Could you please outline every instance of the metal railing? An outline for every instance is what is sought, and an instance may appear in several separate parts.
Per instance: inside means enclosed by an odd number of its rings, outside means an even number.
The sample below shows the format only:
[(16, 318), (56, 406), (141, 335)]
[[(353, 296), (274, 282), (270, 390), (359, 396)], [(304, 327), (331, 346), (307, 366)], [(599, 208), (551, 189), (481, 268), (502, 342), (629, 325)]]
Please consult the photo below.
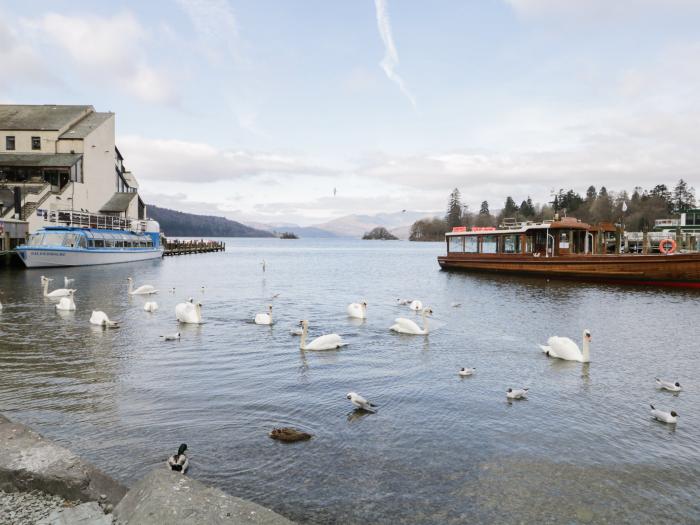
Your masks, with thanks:
[(107, 215), (97, 214), (67, 210), (52, 211), (44, 210), (43, 215), (44, 221), (53, 224), (75, 227), (135, 231), (145, 231), (145, 223), (142, 221), (133, 221), (129, 219)]

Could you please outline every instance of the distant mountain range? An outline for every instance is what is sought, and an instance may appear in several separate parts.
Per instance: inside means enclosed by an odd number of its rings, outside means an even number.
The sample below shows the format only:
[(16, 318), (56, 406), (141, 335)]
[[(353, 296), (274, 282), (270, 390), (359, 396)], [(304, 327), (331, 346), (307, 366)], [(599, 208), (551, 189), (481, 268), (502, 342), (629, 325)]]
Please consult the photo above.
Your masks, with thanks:
[(428, 212), (402, 211), (391, 213), (381, 213), (373, 215), (361, 215), (357, 214), (347, 215), (327, 222), (304, 227), (293, 224), (278, 224), (250, 223), (257, 228), (277, 232), (288, 231), (294, 232), (300, 237), (341, 237), (360, 238), (366, 233), (377, 227), (383, 227), (400, 239), (408, 239), (411, 225), (416, 221), (423, 218), (441, 215), (441, 212)]
[(148, 204), (148, 213), (149, 217), (159, 222), (161, 230), (165, 236), (202, 237), (273, 237), (272, 233), (268, 231), (252, 228), (238, 222), (221, 217), (191, 214), (177, 211)]

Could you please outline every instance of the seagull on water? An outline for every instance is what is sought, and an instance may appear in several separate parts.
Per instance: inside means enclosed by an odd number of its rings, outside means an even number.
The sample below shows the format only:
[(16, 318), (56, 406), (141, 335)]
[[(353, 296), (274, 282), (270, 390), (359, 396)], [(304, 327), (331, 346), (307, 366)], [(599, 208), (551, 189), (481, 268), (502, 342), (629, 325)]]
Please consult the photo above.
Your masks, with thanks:
[(349, 392), (346, 397), (357, 408), (370, 412), (375, 412), (376, 405), (370, 402), (363, 397), (358, 394), (354, 392)]

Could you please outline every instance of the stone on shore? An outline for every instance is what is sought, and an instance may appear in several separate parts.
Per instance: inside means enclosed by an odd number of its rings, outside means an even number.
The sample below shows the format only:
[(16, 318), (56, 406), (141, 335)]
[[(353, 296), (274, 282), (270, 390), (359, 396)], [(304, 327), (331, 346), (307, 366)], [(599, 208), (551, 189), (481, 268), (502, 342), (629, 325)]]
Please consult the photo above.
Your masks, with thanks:
[(189, 525), (197, 523), (212, 525), (289, 525), (293, 522), (262, 506), (227, 494), (220, 490), (172, 471), (163, 468), (154, 470), (134, 485), (128, 493), (114, 509), (113, 513), (116, 523), (122, 525), (160, 525), (166, 523), (170, 525)]
[(0, 415), (0, 489), (9, 492), (38, 490), (50, 494), (57, 495), (69, 500), (90, 501), (100, 501), (115, 504), (121, 500), (127, 489), (92, 465), (84, 461), (67, 449), (52, 442), (24, 425), (15, 423)]
[(73, 507), (69, 507), (58, 509), (53, 512), (46, 518), (36, 523), (36, 525), (112, 525), (113, 520), (111, 515), (105, 515), (100, 505), (96, 502), (88, 502)]

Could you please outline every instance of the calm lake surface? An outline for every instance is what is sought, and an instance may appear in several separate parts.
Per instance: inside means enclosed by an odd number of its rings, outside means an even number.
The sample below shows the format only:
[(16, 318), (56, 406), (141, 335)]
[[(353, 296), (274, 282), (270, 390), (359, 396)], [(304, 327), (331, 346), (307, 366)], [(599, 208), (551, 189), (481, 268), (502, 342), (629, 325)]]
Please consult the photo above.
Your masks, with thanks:
[[(192, 476), (305, 523), (699, 523), (700, 517), (700, 292), (628, 287), (440, 272), (435, 258), (445, 250), (442, 243), (310, 240), (228, 239), (227, 253), (177, 257), (153, 262), (53, 270), (0, 270), (3, 310), (0, 314), (0, 411), (68, 447), (123, 482), (132, 484), (184, 443), (188, 443)], [(583, 328), (592, 330), (591, 365), (548, 360), (536, 346), (552, 335), (568, 336), (580, 344)], [(398, 298), (418, 298), (434, 309), (430, 336), (397, 335), (388, 330), (395, 317), (418, 317), (407, 308), (394, 305)], [(309, 319), (311, 335), (338, 332), (350, 344), (335, 352), (302, 352), (288, 330), (301, 319)], [(77, 312), (60, 315), (41, 293), (41, 274), (54, 278), (53, 286), (63, 287), (64, 274), (75, 279)], [(177, 325), (173, 308), (191, 296), (202, 302), (205, 325)], [(282, 444), (267, 437), (270, 428), (282, 425), (305, 429), (316, 436), (309, 442)], [(357, 415), (344, 395), (355, 390), (380, 406), (377, 414)], [(102, 309), (123, 326), (106, 332), (87, 323), (92, 309)], [(651, 420), (648, 403), (680, 413), (677, 428)], [(160, 288), (155, 297), (128, 297), (126, 277)], [(368, 301), (368, 320), (360, 324), (345, 317), (348, 302)], [(678, 395), (655, 390), (654, 377), (680, 381), (685, 389)], [(529, 400), (508, 403), (504, 393), (508, 387), (530, 387)], [(274, 326), (256, 326), (251, 320), (272, 302)], [(475, 376), (461, 379), (456, 373), (461, 366), (477, 366)], [(153, 315), (142, 310), (145, 300), (157, 300), (161, 309)], [(163, 342), (158, 335), (181, 331), (180, 342)]]

